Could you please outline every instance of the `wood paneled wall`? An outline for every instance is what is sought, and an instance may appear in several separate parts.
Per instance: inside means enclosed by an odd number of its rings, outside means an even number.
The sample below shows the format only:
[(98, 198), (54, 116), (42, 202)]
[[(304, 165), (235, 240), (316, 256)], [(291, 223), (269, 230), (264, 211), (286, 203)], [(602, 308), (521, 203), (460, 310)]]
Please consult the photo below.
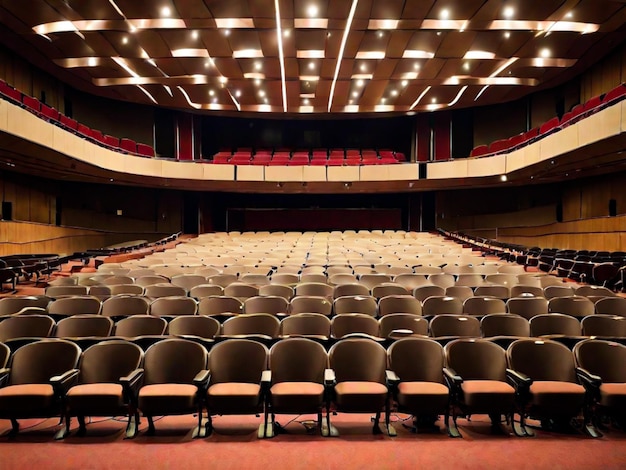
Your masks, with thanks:
[(608, 91), (622, 83), (626, 82), (626, 45), (623, 44), (605, 58), (585, 72), (581, 77), (581, 102), (585, 102), (590, 98), (599, 95)]
[(8, 255), (24, 253), (52, 253), (64, 255), (82, 251), (110, 246), (119, 243), (137, 240), (155, 241), (171, 234), (168, 233), (107, 232), (25, 222), (0, 221), (0, 255)]

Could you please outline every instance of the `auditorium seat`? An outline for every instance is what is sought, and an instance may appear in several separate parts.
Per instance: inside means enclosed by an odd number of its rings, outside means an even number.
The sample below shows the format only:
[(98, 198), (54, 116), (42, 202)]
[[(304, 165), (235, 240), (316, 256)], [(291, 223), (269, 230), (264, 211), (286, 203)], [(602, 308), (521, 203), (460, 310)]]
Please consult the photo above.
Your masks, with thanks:
[(541, 336), (556, 335), (567, 336), (572, 337), (581, 336), (582, 332), (581, 322), (576, 318), (572, 316), (558, 313), (549, 313), (532, 316), (529, 321), (530, 325), (531, 336), (537, 337)]
[(200, 299), (198, 303), (198, 315), (219, 316), (225, 317), (242, 314), (243, 312), (243, 302), (237, 298), (226, 296), (208, 296)]
[(391, 313), (381, 317), (378, 321), (379, 325), (379, 331), (377, 336), (381, 338), (399, 338), (407, 336), (417, 335), (428, 336), (428, 330), (429, 326), (427, 320), (421, 316), (410, 313)]
[(463, 304), (462, 300), (454, 297), (444, 296), (446, 295), (438, 296), (436, 295), (427, 297), (426, 299), (422, 301), (422, 315), (425, 316), (431, 317), (443, 314), (462, 314), (463, 308)]
[(273, 283), (271, 284), (263, 285), (259, 287), (259, 295), (264, 296), (277, 296), (282, 297), (289, 301), (293, 298), (294, 294), (294, 290), (292, 286), (274, 283)]
[(332, 318), (331, 323), (331, 337), (335, 339), (340, 339), (350, 335), (365, 335), (374, 339), (379, 338), (379, 326), (378, 322), (373, 316), (362, 313), (342, 313)]
[(265, 410), (262, 437), (274, 437), (278, 431), (275, 419), (275, 414), (317, 414), (317, 431), (322, 435), (329, 435), (329, 429), (324, 425), (329, 422), (323, 420), (322, 411), (326, 404), (326, 398), (324, 378), (329, 366), (327, 353), (322, 345), (306, 338), (286, 338), (273, 345), (269, 351), (269, 364), (264, 379), (264, 386), (269, 387), (268, 393), (265, 394)]
[(507, 359), (510, 370), (509, 378), (515, 386), (517, 407), (521, 419), (520, 426), (525, 435), (535, 434), (526, 424), (526, 417), (541, 420), (542, 428), (556, 431), (569, 429), (571, 419), (582, 413), (585, 400), (585, 388), (577, 383), (574, 357), (571, 351), (563, 344), (549, 340), (521, 339), (512, 343), (507, 350)]
[(334, 300), (333, 305), (333, 310), (335, 315), (356, 313), (365, 314), (373, 317), (377, 317), (377, 302), (375, 298), (371, 296), (362, 296), (359, 295), (355, 296), (343, 296)]
[(444, 421), (447, 427), (449, 420), (449, 388), (444, 384), (443, 372), (445, 355), (442, 346), (438, 343), (432, 340), (424, 338), (403, 338), (393, 343), (387, 351), (389, 367), (388, 382), (394, 399), (400, 412), (407, 413), (413, 416), (412, 432), (418, 432), (423, 424), (429, 430), (432, 426), (435, 419), (442, 413), (445, 417)]
[(509, 139), (501, 139), (492, 142), (489, 144), (488, 151), (489, 154), (497, 154), (509, 150)]
[(132, 343), (120, 340), (112, 340), (93, 345), (84, 351), (80, 358), (77, 381), (67, 392), (65, 396), (66, 411), (65, 416), (66, 435), (70, 433), (71, 417), (77, 416), (79, 424), (77, 435), (82, 436), (86, 434), (86, 417), (99, 416), (128, 416), (126, 431), (126, 437), (131, 438), (135, 436), (139, 423), (139, 419), (133, 397), (132, 388), (133, 382), (131, 374), (141, 366), (144, 354), (140, 347)]
[(332, 314), (333, 303), (326, 297), (310, 295), (297, 295), (290, 300), (289, 313), (292, 315), (302, 313), (314, 313), (321, 314), (328, 317)]
[(56, 123), (59, 119), (59, 112), (54, 108), (49, 106), (44, 103), (41, 103), (41, 115), (46, 119), (51, 122)]
[(168, 326), (168, 331), (169, 335), (177, 336), (193, 340), (197, 338), (204, 340), (211, 340), (220, 333), (221, 325), (215, 318), (206, 316), (195, 315), (193, 316), (178, 316), (172, 319)]
[(14, 316), (3, 320), (0, 324), (0, 344), (13, 339), (22, 338), (43, 338), (51, 336), (55, 323), (51, 317), (41, 314), (34, 314), (30, 315)]
[(579, 318), (585, 317), (589, 315), (593, 315), (595, 311), (593, 302), (586, 297), (578, 296), (570, 296), (568, 297), (559, 297), (553, 298), (548, 301), (548, 309), (550, 313), (560, 313)]
[[(372, 433), (380, 434), (379, 422), (382, 411), (385, 415), (385, 429), (388, 435), (393, 436), (397, 433), (390, 423), (390, 400), (389, 393), (386, 383), (387, 355), (385, 349), (379, 344), (369, 339), (361, 338), (342, 339), (330, 348), (329, 353), (330, 367), (335, 377), (327, 377), (327, 385), (333, 388), (333, 402), (338, 412), (355, 413), (374, 413)], [(339, 434), (330, 424), (330, 413), (327, 413), (327, 424), (331, 436)]]
[(586, 336), (626, 338), (626, 318), (620, 316), (604, 314), (594, 314), (583, 318), (581, 321), (582, 329), (582, 334)]
[(602, 106), (609, 106), (623, 99), (626, 95), (626, 84), (623, 83), (607, 92), (602, 101)]
[(0, 79), (0, 93), (11, 100), (16, 104), (20, 104), (22, 101), (22, 93), (16, 89), (9, 85), (3, 80)]
[(406, 313), (414, 315), (422, 315), (422, 303), (412, 295), (404, 294), (394, 294), (379, 298), (378, 303), (378, 315), (381, 317), (392, 314), (401, 313)]
[[(69, 341), (54, 339), (48, 339), (35, 342), (22, 346), (13, 353), (10, 368), (4, 369), (0, 372), (0, 418), (9, 419), (12, 427), (9, 436), (16, 436), (19, 431), (19, 419), (25, 419), (59, 417), (63, 419), (64, 414), (62, 397), (66, 391), (71, 381), (77, 374), (76, 368), (81, 352), (80, 348), (75, 344)], [(57, 433), (56, 437), (61, 439), (65, 434), (65, 427)]]
[(528, 320), (537, 315), (544, 314), (548, 314), (548, 301), (543, 297), (511, 297), (506, 303), (507, 312), (511, 314), (516, 314), (528, 319)]
[(203, 436), (202, 425), (203, 397), (207, 388), (210, 373), (207, 369), (208, 361), (208, 354), (206, 349), (201, 345), (192, 341), (178, 338), (172, 338), (159, 341), (150, 346), (145, 353), (143, 371), (143, 381), (140, 377), (134, 378), (141, 384), (136, 397), (139, 409), (148, 421), (148, 435), (155, 435), (154, 416), (196, 414), (199, 422), (193, 433), (193, 437)]
[[(265, 346), (257, 342), (245, 339), (232, 339), (218, 344), (213, 347), (210, 354), (208, 367), (210, 371), (209, 385), (206, 392), (205, 397), (207, 412), (206, 434), (210, 435), (213, 431), (212, 415), (230, 415), (257, 414), (262, 413), (265, 390), (262, 386), (263, 371), (267, 369), (268, 350)], [(259, 435), (262, 436), (260, 428)]]
[(223, 338), (236, 337), (240, 337), (244, 336), (267, 341), (278, 337), (280, 329), (280, 320), (274, 315), (266, 313), (250, 313), (234, 316), (229, 318), (223, 322), (221, 335)]
[(140, 336), (145, 336), (149, 335), (153, 336), (164, 335), (168, 325), (166, 319), (155, 316), (142, 314), (138, 314), (123, 318), (115, 324), (114, 336), (125, 338), (132, 338)]
[(328, 316), (318, 313), (297, 313), (281, 319), (280, 332), (280, 338), (293, 336), (300, 337), (308, 337), (325, 341), (330, 338), (331, 332), (331, 322)]
[(223, 293), (226, 296), (235, 297), (242, 301), (244, 301), (250, 297), (254, 297), (259, 295), (259, 288), (256, 286), (237, 281), (230, 284), (224, 288)]
[(77, 132), (78, 130), (78, 122), (75, 120), (69, 117), (62, 114), (60, 116), (60, 122), (63, 126), (69, 130)]
[(602, 103), (602, 95), (596, 95), (585, 102), (583, 106), (583, 112), (585, 116), (588, 116), (595, 113), (599, 111)]
[(495, 313), (486, 315), (481, 319), (480, 324), (483, 337), (494, 337), (498, 336), (517, 337), (530, 337), (530, 325), (528, 320), (518, 315), (507, 313)]
[(469, 156), (472, 157), (480, 157), (488, 154), (489, 153), (489, 149), (488, 145), (478, 145), (472, 149)]
[(558, 117), (553, 117), (541, 125), (539, 131), (539, 135), (544, 136), (550, 134), (558, 130), (559, 125), (560, 121)]
[[(184, 293), (169, 296), (165, 295), (157, 298), (151, 302), (149, 313), (151, 315), (162, 317), (172, 317), (192, 315), (196, 315), (198, 309), (198, 305), (194, 298), (187, 297)], [(166, 287), (164, 286), (148, 286), (147, 289), (155, 287)], [(171, 286), (181, 290), (182, 288), (175, 286)], [(146, 296), (151, 297), (147, 291)]]
[(100, 313), (102, 302), (96, 297), (85, 295), (81, 295), (79, 296), (74, 296), (57, 299), (51, 302), (50, 303), (47, 308), (48, 314), (54, 318), (82, 314), (91, 314), (96, 315)]
[(626, 318), (626, 299), (622, 297), (608, 297), (603, 299), (598, 300), (595, 304), (595, 314), (605, 314), (618, 315)]
[(432, 338), (455, 338), (464, 337), (477, 338), (481, 337), (480, 323), (477, 317), (458, 314), (439, 314), (432, 318), (430, 322), (430, 330)]
[(120, 138), (109, 135), (104, 135), (103, 138), (103, 143), (107, 146), (114, 150), (119, 151), (120, 143)]
[(73, 315), (58, 321), (53, 335), (58, 338), (85, 338), (89, 337), (100, 338), (110, 336), (114, 323), (110, 317), (94, 314), (81, 314), (77, 315)]
[(127, 153), (135, 155), (137, 152), (137, 145), (135, 141), (131, 139), (127, 138), (121, 138), (119, 148), (125, 153)]
[(457, 417), (475, 414), (488, 414), (491, 420), (492, 430), (497, 433), (501, 432), (501, 416), (505, 414), (507, 422), (513, 423), (515, 391), (507, 382), (506, 370), (507, 366), (505, 351), (498, 345), (489, 341), (481, 339), (457, 339), (445, 345), (446, 367), (444, 371), (445, 380), (450, 390), (452, 418), (452, 423), (449, 427), (451, 436), (460, 437), (457, 425)]
[(155, 155), (154, 149), (152, 146), (145, 144), (141, 143), (137, 143), (136, 151), (139, 156), (150, 157), (154, 157)]
[(623, 366), (626, 362), (626, 346), (618, 343), (593, 339), (589, 339), (579, 343), (574, 347), (573, 352), (577, 366), (577, 375), (579, 380), (585, 388), (590, 399), (587, 408), (587, 421), (591, 421), (597, 431), (597, 424), (601, 423), (605, 417), (613, 418), (623, 430), (626, 423), (626, 370)]
[(122, 294), (113, 296), (103, 302), (101, 313), (103, 316), (118, 317), (125, 317), (135, 315), (147, 315), (150, 307), (150, 303), (148, 299), (144, 297), (130, 294)]

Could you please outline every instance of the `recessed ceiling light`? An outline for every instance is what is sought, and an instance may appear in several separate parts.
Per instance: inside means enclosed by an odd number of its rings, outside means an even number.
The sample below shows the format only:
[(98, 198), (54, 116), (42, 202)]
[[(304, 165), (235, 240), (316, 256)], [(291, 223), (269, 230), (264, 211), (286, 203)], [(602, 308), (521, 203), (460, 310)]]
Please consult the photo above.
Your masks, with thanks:
[(265, 104), (268, 104), (268, 99), (267, 98), (263, 98), (265, 99), (263, 100)]
[(212, 101), (212, 103), (215, 103), (213, 104), (217, 103), (217, 98), (213, 98)]
[(506, 39), (510, 38), (511, 33), (509, 31), (505, 31), (507, 32), (504, 32), (504, 36)]
[(437, 99), (436, 98), (432, 98), (431, 100), (431, 104), (432, 102), (433, 104), (437, 102)]
[(307, 15), (310, 17), (317, 17), (319, 10), (318, 6), (313, 4), (312, 4), (307, 7)]
[(465, 62), (463, 66), (464, 70), (469, 70), (470, 66), (468, 62)]
[(166, 6), (161, 9), (161, 16), (164, 17), (170, 17), (171, 15), (171, 8), (167, 6)]
[(349, 100), (349, 104), (351, 105), (355, 102), (352, 100), (353, 99)]
[(570, 11), (564, 16), (569, 19), (573, 17), (573, 13), (574, 12)]
[(442, 9), (440, 13), (440, 19), (445, 20), (447, 20), (449, 17), (449, 10), (447, 9)]
[(136, 25), (135, 27), (132, 23), (129, 28), (129, 30), (131, 33), (135, 33), (137, 30)]
[(439, 36), (441, 36), (442, 32), (441, 31), (437, 31), (436, 35)]
[(303, 100), (303, 104), (305, 105), (309, 105), (310, 102), (308, 98), (306, 98)]
[(260, 86), (261, 82), (261, 80), (259, 79), (255, 79), (255, 81), (254, 82), (256, 86)]
[(385, 104), (386, 100), (387, 99), (383, 97), (382, 99), (381, 97), (381, 104)]
[(500, 176), (500, 180), (503, 182), (506, 182), (508, 178), (507, 179), (507, 175), (504, 174)]
[(418, 70), (420, 69), (420, 65), (417, 61), (413, 66), (414, 70)]
[(505, 18), (509, 19), (513, 17), (515, 13), (515, 9), (512, 6), (508, 6), (504, 8), (503, 13), (503, 14)]
[(235, 96), (238, 97), (242, 96), (241, 95), (241, 91), (240, 90), (236, 90), (235, 92)]
[(216, 95), (215, 94), (215, 91), (212, 89), (209, 90), (209, 95), (212, 96)]
[(364, 81), (363, 79), (359, 79), (358, 81), (357, 79), (356, 85), (360, 87), (362, 87), (364, 85)]
[(260, 97), (265, 97), (265, 91), (263, 90), (259, 90), (259, 93), (258, 93)]
[(256, 70), (260, 70), (262, 66), (261, 62), (260, 61), (256, 61), (254, 64), (255, 71)]
[(352, 92), (352, 96), (356, 98), (357, 96), (358, 98), (359, 93), (357, 91), (353, 91), (355, 92)]
[(198, 40), (199, 35), (198, 31), (194, 31), (196, 30), (192, 31), (191, 35), (192, 39), (196, 40), (197, 38)]
[(394, 89), (394, 90), (391, 91), (391, 95), (393, 96), (397, 96), (398, 95), (398, 91)]
[(384, 36), (384, 32), (382, 31), (378, 31), (377, 35), (380, 39), (381, 38)]
[(408, 80), (402, 80), (401, 84), (404, 88), (405, 87), (408, 85)]
[(360, 71), (364, 71), (362, 72), (366, 71), (367, 68), (365, 64), (364, 63), (360, 65)]
[(331, 32), (328, 32), (327, 35), (328, 38), (330, 38), (332, 34)]
[(311, 62), (308, 64), (308, 68), (312, 70), (313, 68), (314, 70), (315, 64), (312, 62)]
[(228, 78), (224, 76), (222, 76), (219, 78), (219, 82), (222, 84), (226, 84), (228, 80)]
[(88, 65), (92, 67), (97, 65), (97, 61), (95, 57), (90, 57), (88, 60)]
[(128, 37), (124, 36), (122, 39), (122, 44), (124, 44), (124, 45), (128, 44)]
[(550, 57), (551, 54), (550, 49), (546, 48), (544, 48), (540, 51), (540, 55), (542, 58), (546, 58)]
[(291, 30), (290, 29), (287, 29), (283, 30), (283, 36), (285, 37), (289, 37), (291, 33)]
[(225, 29), (224, 28), (223, 33), (225, 36), (229, 36), (230, 34), (230, 29)]

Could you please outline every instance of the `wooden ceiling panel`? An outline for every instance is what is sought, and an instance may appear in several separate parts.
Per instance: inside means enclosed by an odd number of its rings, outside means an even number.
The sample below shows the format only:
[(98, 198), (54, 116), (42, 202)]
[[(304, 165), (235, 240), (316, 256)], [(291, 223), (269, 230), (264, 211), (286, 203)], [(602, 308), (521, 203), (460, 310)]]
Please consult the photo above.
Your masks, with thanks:
[[(333, 110), (343, 112), (352, 99), (362, 112), (379, 111), (381, 103), (396, 111), (407, 111), (426, 87), (432, 87), (416, 109), (424, 110), (435, 95), (439, 108), (453, 100), (465, 83), (473, 83), (454, 106), (475, 106), (474, 98), (484, 87), (478, 83), (514, 58), (513, 63), (497, 75), (518, 80), (516, 85), (492, 85), (479, 97), (480, 104), (519, 97), (546, 83), (557, 84), (569, 79), (624, 41), (625, 3), (609, 0), (551, 0), (505, 3), (500, 0), (359, 0), (347, 38), (334, 90)], [(274, 0), (167, 0), (152, 2), (95, 0), (91, 1), (28, 0), (1, 3), (0, 11), (5, 27), (15, 34), (4, 39), (8, 48), (14, 39), (28, 44), (83, 83), (107, 84), (107, 79), (127, 78), (127, 84), (97, 87), (98, 94), (144, 103), (151, 101), (135, 84), (141, 83), (161, 106), (193, 107), (176, 87), (181, 85), (202, 108), (234, 109), (229, 93), (237, 93), (243, 109), (264, 111), (265, 100), (273, 112), (283, 112), (282, 77)], [(352, 0), (278, 0), (283, 34), (281, 38), (289, 112), (297, 112), (303, 101), (301, 94), (312, 95), (316, 113), (326, 112)], [(506, 6), (513, 6), (510, 25), (504, 24)], [(460, 85), (444, 85), (452, 76), (462, 77)], [(320, 77), (306, 83), (300, 76)], [(209, 86), (217, 87), (213, 96), (207, 95)], [(165, 88), (166, 82), (175, 93), (172, 98)], [(466, 60), (468, 50), (478, 57)], [(387, 24), (375, 20), (399, 20)], [(449, 22), (441, 16), (447, 10)], [(261, 87), (267, 95), (258, 96)], [(492, 53), (496, 58), (480, 57)]]

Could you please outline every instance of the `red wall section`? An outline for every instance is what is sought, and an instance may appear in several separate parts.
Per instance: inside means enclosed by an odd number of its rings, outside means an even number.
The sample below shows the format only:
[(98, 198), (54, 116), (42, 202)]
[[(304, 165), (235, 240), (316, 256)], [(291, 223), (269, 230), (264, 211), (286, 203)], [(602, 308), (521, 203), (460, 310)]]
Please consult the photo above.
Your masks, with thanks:
[(177, 160), (193, 160), (193, 115), (186, 113), (178, 113), (177, 121), (178, 125), (177, 134)]

